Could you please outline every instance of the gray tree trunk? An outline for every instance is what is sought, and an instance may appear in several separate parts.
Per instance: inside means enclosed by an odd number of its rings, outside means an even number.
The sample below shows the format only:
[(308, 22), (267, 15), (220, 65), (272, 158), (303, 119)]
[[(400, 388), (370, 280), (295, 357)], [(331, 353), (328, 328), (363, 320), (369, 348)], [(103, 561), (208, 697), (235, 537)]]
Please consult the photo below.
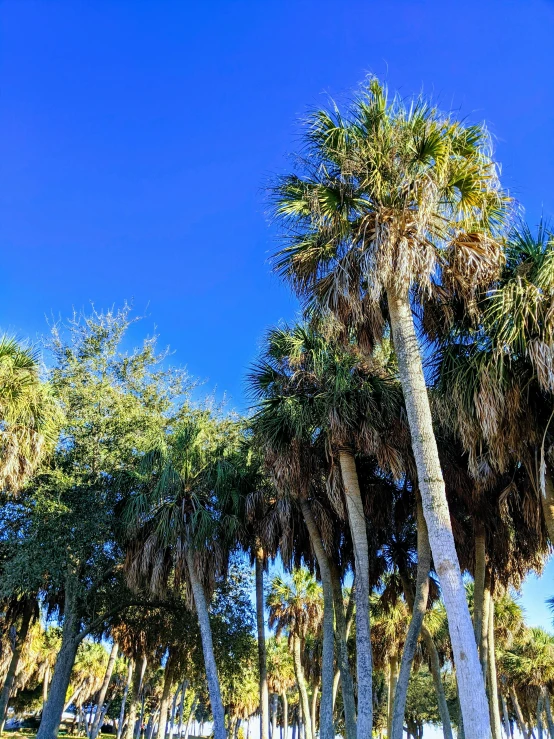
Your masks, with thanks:
[(95, 739), (101, 730), (103, 715), (102, 710), (117, 657), (118, 651), (118, 646), (114, 641), (110, 654), (102, 685), (99, 693), (94, 721), (91, 730), (91, 739)]
[(543, 700), (543, 705), (545, 710), (547, 722), (547, 726), (550, 739), (554, 739), (554, 724), (549, 694), (547, 689), (544, 686), (541, 691)]
[(310, 709), (306, 684), (301, 659), (301, 641), (299, 636), (293, 635), (293, 660), (296, 678), (300, 699), (300, 706), (305, 729), (305, 735), (306, 739), (314, 739), (312, 731), (310, 716)]
[(491, 599), (490, 580), (490, 573), (486, 572), (483, 602), (483, 614), (480, 656), (480, 662), (482, 667), (484, 680), (486, 689), (488, 689), (489, 669), (488, 670), (489, 660), (489, 616), (492, 598)]
[(501, 697), (503, 717), (504, 731), (506, 735), (507, 739), (511, 739), (510, 723), (507, 705), (505, 696), (503, 694)]
[(435, 566), (440, 582), (447, 615), (456, 673), (466, 739), (483, 739), (491, 734), (487, 697), (473, 629), (455, 545), (445, 488), (434, 431), (421, 358), (407, 289), (403, 294), (389, 290), (387, 295), (391, 326), (411, 436), (424, 512)]
[(288, 739), (288, 700), (286, 691), (283, 691), (281, 695), (282, 700), (283, 720), (283, 733), (284, 739)]
[(311, 722), (313, 737), (315, 738), (317, 734), (317, 708), (319, 692), (319, 688), (317, 684), (315, 684), (312, 691), (311, 708)]
[(41, 720), (36, 739), (57, 739), (67, 691), (69, 684), (78, 646), (82, 638), (79, 632), (79, 621), (76, 611), (76, 583), (73, 579), (68, 577), (65, 602), (61, 646), (57, 658), (51, 683), (48, 699), (43, 711)]
[(528, 739), (528, 734), (523, 716), (517, 695), (517, 694), (513, 686), (510, 689), (510, 695), (516, 716), (520, 731), (525, 739)]
[(541, 503), (546, 525), (550, 540), (554, 545), (554, 481), (549, 469), (545, 464), (543, 483), (541, 486)]
[(135, 664), (135, 669), (133, 677), (130, 701), (129, 702), (129, 710), (124, 735), (124, 739), (133, 739), (137, 722), (137, 715), (140, 702), (140, 694), (147, 663), (147, 658), (144, 654), (141, 659), (140, 670)]
[(172, 705), (171, 710), (170, 719), (166, 728), (165, 734), (172, 738), (173, 735), (174, 727), (175, 723), (177, 707), (177, 702), (178, 698), (181, 688), (180, 684), (175, 691), (173, 697)]
[(16, 635), (13, 651), (8, 670), (0, 698), (0, 734), (3, 734), (7, 713), (8, 705), (11, 695), (21, 655), (30, 627), (34, 609), (34, 604), (29, 600), (25, 605), (22, 614), (20, 628)]
[(486, 565), (486, 543), (485, 528), (482, 521), (476, 521), (474, 534), (475, 542), (474, 590), (474, 597), (473, 620), (475, 637), (479, 653), (482, 651), (484, 603)]
[(543, 721), (542, 717), (543, 709), (542, 694), (539, 695), (537, 702), (537, 733), (538, 739), (543, 739)]
[(488, 653), (489, 691), (490, 700), (489, 700), (492, 735), (493, 739), (501, 739), (501, 721), (498, 694), (498, 686), (495, 649), (494, 624), (494, 600), (491, 595), (489, 603)]
[[(319, 529), (309, 503), (305, 498), (300, 498), (300, 505), (302, 513), (319, 566), (323, 592), (323, 635), (321, 677), (322, 692), (320, 710), (320, 733), (321, 739), (334, 739), (335, 735), (333, 719), (333, 678), (334, 656), (334, 612), (333, 587), (328, 556), (324, 549)], [(315, 737), (316, 729), (316, 722), (312, 716), (312, 730)]]
[(48, 665), (45, 671), (43, 680), (42, 693), (42, 707), (43, 711), (48, 697), (48, 693), (50, 677), (50, 665)]
[(257, 545), (255, 555), (256, 610), (258, 653), (259, 679), (260, 707), (260, 739), (268, 739), (269, 733), (269, 697), (267, 677), (267, 655), (265, 637), (264, 608), (264, 553), (262, 547)]
[(272, 703), (271, 720), (271, 736), (276, 739), (277, 735), (277, 714), (278, 708), (277, 701), (278, 699), (276, 694), (273, 693), (271, 703)]
[(348, 645), (347, 626), (344, 607), (342, 588), (339, 572), (335, 563), (329, 557), (335, 612), (337, 651), (337, 660), (339, 668), (333, 682), (333, 710), (334, 710), (339, 678), (341, 684), (344, 712), (346, 739), (356, 739), (356, 712), (353, 682), (348, 652)]
[(392, 737), (392, 724), (396, 690), (398, 678), (398, 657), (396, 652), (389, 657), (389, 674), (388, 697), (387, 731), (387, 736)]
[(198, 701), (198, 700), (195, 696), (192, 703), (190, 713), (187, 722), (183, 739), (188, 739), (192, 722), (194, 718), (194, 715)]
[(125, 712), (126, 703), (129, 690), (131, 686), (133, 673), (133, 660), (129, 659), (127, 679), (125, 685), (121, 706), (118, 726), (117, 731), (117, 739), (121, 739), (124, 724)]
[(407, 572), (400, 572), (406, 601), (412, 612), (412, 617), (406, 638), (396, 690), (392, 726), (392, 739), (402, 739), (408, 686), (419, 635), (421, 632), (431, 663), (431, 671), (436, 691), (444, 738), (453, 739), (450, 717), (440, 670), (440, 662), (434, 641), (430, 633), (423, 623), (429, 592), (429, 573), (431, 561), (431, 555), (427, 529), (419, 497), (416, 506), (417, 534), (417, 570), (415, 599)]
[(179, 713), (178, 732), (177, 730), (178, 737), (181, 737), (184, 721), (184, 706), (186, 693), (188, 689), (189, 684), (188, 680), (185, 680), (182, 685), (181, 694)]
[(339, 454), (339, 458), (345, 494), (349, 524), (354, 549), (356, 584), (356, 655), (358, 700), (357, 709), (357, 739), (371, 739), (373, 722), (372, 665), (372, 653), (370, 633), (369, 588), (369, 560), (366, 524), (354, 455), (351, 449), (343, 448)]
[(171, 692), (173, 681), (173, 673), (171, 655), (170, 655), (166, 663), (162, 693), (160, 703), (158, 724), (156, 736), (156, 739), (164, 739), (166, 734), (167, 723)]
[(214, 722), (214, 739), (226, 739), (225, 719), (224, 708), (222, 702), (218, 673), (213, 648), (213, 644), (209, 613), (203, 586), (198, 576), (192, 551), (188, 550), (186, 556), (191, 586), (194, 598), (201, 635), (202, 646), (211, 705)]

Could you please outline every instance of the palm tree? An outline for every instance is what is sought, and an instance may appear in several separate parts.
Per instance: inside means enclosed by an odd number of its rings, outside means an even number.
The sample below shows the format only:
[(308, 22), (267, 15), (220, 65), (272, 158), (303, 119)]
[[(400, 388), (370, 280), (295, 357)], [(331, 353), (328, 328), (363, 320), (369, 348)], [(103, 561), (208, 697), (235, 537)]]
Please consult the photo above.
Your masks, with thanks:
[[(251, 373), (251, 387), (259, 402), (253, 421), (254, 432), (261, 437), (267, 456), (273, 457), (274, 475), (278, 482), (297, 492), (318, 561), (330, 613), (333, 607), (332, 573), (325, 561), (324, 552), (316, 543), (321, 539), (311, 521), (309, 497), (313, 484), (313, 446), (318, 444), (331, 463), (327, 470), (332, 508), (346, 510), (354, 551), (356, 579), (356, 645), (359, 731), (363, 736), (372, 724), (372, 667), (369, 610), (370, 567), (366, 521), (354, 451), (359, 450), (375, 455), (381, 466), (400, 475), (404, 467), (397, 447), (402, 444), (403, 428), (399, 421), (401, 404), (399, 388), (380, 360), (361, 358), (353, 347), (341, 347), (311, 327), (298, 325), (269, 331), (266, 351)], [(353, 734), (353, 706), (349, 706), (345, 680), (343, 687), (347, 732)], [(335, 458), (341, 470), (342, 484), (338, 486), (333, 472)], [(327, 677), (324, 669), (322, 709), (326, 700)], [(346, 665), (342, 659), (341, 668), (346, 675)]]
[(288, 633), (293, 655), (295, 674), (299, 692), (307, 739), (315, 739), (311, 719), (311, 713), (301, 656), (303, 644), (308, 633), (313, 632), (319, 627), (323, 616), (322, 589), (306, 568), (293, 570), (289, 580), (277, 575), (273, 578), (267, 600), (269, 615), (269, 626), (275, 629), (278, 637), (285, 629)]
[[(373, 79), (344, 116), (337, 110), (316, 112), (309, 119), (306, 137), (307, 156), (301, 160), (302, 174), (285, 177), (275, 186), (276, 212), (287, 228), (290, 242), (275, 256), (275, 268), (307, 302), (312, 313), (333, 313), (339, 321), (356, 329), (362, 345), (382, 335), (387, 311), (397, 358), (430, 541), (447, 608), (467, 739), (485, 736), (489, 730), (486, 697), (450, 521), (449, 512), (415, 328), (410, 297), (422, 303), (435, 296), (459, 295), (470, 302), (478, 285), (489, 284), (501, 265), (501, 248), (497, 238), (506, 210), (506, 199), (499, 186), (486, 130), (481, 126), (465, 126), (444, 115), (420, 98), (408, 106), (397, 96), (390, 102), (385, 88)], [(370, 736), (370, 726), (362, 725), (360, 736)]]
[(294, 685), (295, 681), (294, 665), (285, 638), (273, 638), (269, 639), (268, 648), (268, 685), (270, 691), (281, 696), (283, 716), (283, 735), (285, 739), (288, 739), (288, 694)]
[(19, 491), (54, 442), (58, 415), (58, 410), (48, 386), (40, 381), (38, 357), (35, 351), (18, 343), (14, 338), (3, 335), (0, 340), (0, 490)]
[(240, 439), (236, 425), (230, 422), (218, 422), (206, 412), (194, 412), (177, 425), (172, 436), (161, 441), (159, 447), (144, 456), (138, 472), (127, 481), (131, 493), (125, 515), (128, 526), (129, 546), (127, 569), (129, 580), (136, 588), (145, 582), (153, 592), (163, 592), (172, 577), (176, 587), (184, 577), (191, 593), (199, 624), (214, 724), (215, 739), (226, 739), (224, 713), (209, 616), (209, 595), (213, 590), (215, 577), (224, 572), (233, 535), (237, 528), (235, 513), (238, 495), (233, 457)]

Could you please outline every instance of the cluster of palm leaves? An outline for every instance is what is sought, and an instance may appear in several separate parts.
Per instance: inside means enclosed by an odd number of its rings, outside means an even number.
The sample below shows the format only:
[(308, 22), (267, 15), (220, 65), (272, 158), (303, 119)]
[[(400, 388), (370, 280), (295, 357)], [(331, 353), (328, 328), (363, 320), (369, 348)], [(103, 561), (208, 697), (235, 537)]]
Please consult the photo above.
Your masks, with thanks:
[[(302, 301), (302, 320), (270, 329), (248, 379), (253, 412), (243, 420), (181, 398), (178, 381), (159, 390), (160, 374), (143, 375), (137, 384), (128, 381), (138, 354), (109, 368), (122, 332), (115, 318), (79, 338), (84, 359), (106, 345), (106, 365), (90, 383), (77, 362), (68, 374), (63, 350), (51, 384), (42, 382), (34, 353), (7, 338), (0, 345), (0, 486), (9, 508), (27, 483), (30, 487), (72, 433), (71, 466), (82, 453), (87, 482), (105, 491), (118, 521), (99, 532), (96, 550), (113, 558), (104, 580), (118, 583), (126, 597), (104, 606), (112, 593), (83, 579), (72, 601), (77, 566), (67, 576), (63, 592), (52, 593), (44, 583), (5, 596), (5, 642), (0, 721), (26, 684), (19, 679), (39, 603), (63, 622), (58, 660), (28, 677), (30, 687), (42, 681), (46, 697), (38, 739), (55, 739), (67, 701), (76, 707), (80, 731), (95, 739), (111, 710), (119, 737), (187, 735), (193, 718), (212, 718), (215, 739), (237, 738), (259, 712), (260, 739), (302, 731), (305, 739), (366, 738), (385, 730), (388, 737), (420, 736), (424, 720), (440, 723), (447, 739), (454, 727), (468, 739), (498, 738), (515, 723), (525, 737), (545, 723), (554, 739), (549, 695), (554, 687), (554, 646), (548, 633), (526, 627), (511, 593), (531, 571), (541, 572), (554, 537), (554, 236), (544, 224), (535, 232), (515, 218), (515, 206), (501, 184), (486, 127), (458, 122), (420, 98), (405, 102), (373, 79), (344, 111), (335, 106), (309, 115), (295, 172), (276, 181), (271, 193), (283, 243), (273, 265)], [(126, 422), (124, 439), (112, 439), (97, 400), (91, 422), (81, 406), (95, 381)], [(237, 552), (255, 567), (256, 637), (245, 599), (237, 598), (243, 576), (228, 566)], [(265, 594), (264, 576), (273, 561), (283, 569)], [(17, 540), (6, 525), (5, 573)], [(110, 657), (89, 638), (103, 634), (114, 643)], [(416, 682), (433, 694), (424, 706), (414, 693)], [(79, 612), (79, 597), (94, 605)], [(266, 636), (265, 614), (276, 635)], [(84, 389), (73, 398), (75, 377)], [(64, 390), (61, 404), (52, 387)]]

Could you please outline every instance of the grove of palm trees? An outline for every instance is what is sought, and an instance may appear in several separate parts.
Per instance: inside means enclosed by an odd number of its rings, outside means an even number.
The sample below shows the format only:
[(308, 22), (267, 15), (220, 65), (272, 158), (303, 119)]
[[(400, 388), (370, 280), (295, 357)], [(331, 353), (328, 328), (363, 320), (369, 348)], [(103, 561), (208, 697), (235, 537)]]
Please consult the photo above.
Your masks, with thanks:
[(318, 106), (303, 120), (295, 158), (271, 178), (265, 200), (275, 234), (268, 266), (297, 299), (294, 322), (275, 317), (257, 347), (257, 359), (243, 372), (247, 399), (240, 414), (214, 398), (143, 326), (131, 305), (87, 309), (52, 323), (46, 339), (35, 342), (7, 332), (0, 341), (0, 733), (21, 732), (45, 739), (67, 734), (94, 739), (105, 733), (121, 739), (189, 739), (206, 735), (219, 739), (419, 739), (426, 735), (471, 739), (554, 738), (554, 633), (529, 624), (518, 594), (527, 575), (541, 575), (554, 546), (554, 232), (546, 222), (526, 224), (523, 205), (506, 187), (487, 126), (444, 111), (430, 96), (398, 94), (371, 76), (343, 103)]

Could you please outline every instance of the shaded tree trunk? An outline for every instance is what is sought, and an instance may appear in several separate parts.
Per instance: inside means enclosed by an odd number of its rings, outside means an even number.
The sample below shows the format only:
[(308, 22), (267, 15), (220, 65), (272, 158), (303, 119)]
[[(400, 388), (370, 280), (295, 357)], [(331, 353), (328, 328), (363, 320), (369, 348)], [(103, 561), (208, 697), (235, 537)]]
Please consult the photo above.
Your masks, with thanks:
[(483, 602), (483, 616), (481, 641), (480, 660), (483, 672), (484, 679), (486, 690), (488, 686), (489, 669), (488, 671), (489, 657), (489, 615), (491, 604), (491, 590), (490, 573), (486, 572)]
[(357, 739), (372, 739), (373, 714), (372, 671), (372, 651), (370, 633), (369, 588), (369, 561), (367, 531), (355, 460), (352, 450), (346, 447), (340, 450), (339, 458), (346, 500), (349, 524), (354, 550), (356, 585), (356, 663), (358, 702), (357, 707)]
[(486, 541), (485, 528), (482, 521), (477, 520), (475, 524), (475, 531), (474, 535), (475, 541), (474, 591), (474, 598), (473, 619), (475, 638), (480, 655), (482, 650), (483, 628), (483, 618), (486, 564)]
[[(333, 720), (333, 677), (334, 655), (334, 610), (333, 587), (329, 559), (324, 549), (320, 531), (309, 503), (305, 498), (301, 496), (300, 501), (301, 510), (309, 534), (312, 546), (318, 562), (322, 584), (323, 596), (323, 636), (321, 674), (322, 693), (320, 711), (320, 731), (321, 739), (334, 739), (335, 735)], [(312, 715), (312, 730), (315, 737), (316, 731), (316, 722)]]
[(201, 635), (204, 660), (214, 724), (214, 739), (226, 739), (225, 716), (222, 702), (218, 675), (213, 648), (212, 634), (209, 618), (209, 613), (203, 586), (198, 576), (192, 552), (188, 550), (186, 556), (191, 586), (194, 598)]
[(394, 706), (395, 700), (396, 689), (398, 678), (398, 655), (395, 653), (389, 657), (389, 673), (388, 696), (387, 730), (387, 736), (391, 737)]
[(516, 716), (517, 721), (520, 731), (525, 739), (528, 739), (528, 734), (523, 716), (515, 688), (512, 686), (510, 689), (510, 695)]
[(489, 702), (492, 734), (493, 739), (501, 739), (501, 721), (498, 694), (498, 687), (496, 663), (494, 627), (494, 600), (491, 595), (489, 600), (488, 649), (489, 692), (490, 698)]
[(129, 711), (124, 735), (124, 739), (133, 739), (137, 722), (137, 716), (140, 700), (140, 694), (147, 663), (147, 658), (144, 654), (141, 659), (140, 669), (137, 669), (136, 663), (132, 682), (131, 697), (129, 703)]
[(173, 683), (173, 661), (170, 653), (170, 655), (165, 666), (164, 679), (161, 699), (160, 702), (158, 726), (156, 736), (157, 739), (164, 739), (166, 734), (168, 714), (171, 695), (171, 690)]
[(260, 707), (260, 739), (268, 739), (269, 725), (269, 698), (267, 676), (267, 657), (265, 637), (264, 610), (264, 590), (263, 586), (264, 564), (264, 553), (262, 547), (257, 545), (255, 555), (256, 611), (259, 677)]
[(181, 737), (184, 721), (184, 706), (185, 698), (189, 683), (186, 679), (182, 685), (181, 693), (181, 697), (179, 711), (178, 736)]
[(543, 687), (542, 690), (543, 703), (546, 715), (548, 731), (549, 733), (550, 739), (554, 739), (554, 723), (553, 719), (551, 706), (549, 693), (545, 687)]
[(273, 693), (272, 700), (272, 713), (271, 732), (273, 739), (276, 739), (277, 735), (277, 713), (278, 709), (277, 700), (277, 695)]
[(99, 693), (94, 721), (91, 730), (91, 739), (96, 739), (97, 736), (101, 728), (103, 715), (102, 710), (117, 657), (118, 651), (118, 645), (114, 642), (111, 650), (102, 685)]
[(0, 696), (0, 734), (3, 734), (6, 719), (9, 700), (12, 692), (21, 655), (30, 627), (35, 607), (35, 604), (29, 599), (24, 606), (19, 630), (16, 635), (13, 651), (1, 695)]
[(455, 545), (445, 488), (435, 436), (420, 352), (415, 330), (408, 289), (402, 293), (389, 290), (387, 294), (391, 327), (412, 441), (412, 447), (417, 469), (418, 479), (435, 567), (439, 578), (447, 614), (466, 739), (483, 739), (491, 733), (487, 698), (482, 673), (479, 669), (479, 657)]
[(333, 681), (333, 698), (332, 703), (334, 711), (339, 678), (341, 684), (344, 712), (346, 739), (356, 739), (356, 712), (353, 682), (348, 652), (348, 636), (341, 581), (339, 572), (335, 563), (329, 557), (334, 604), (336, 628), (335, 634), (337, 643), (337, 661), (339, 668)]
[(423, 620), (427, 607), (429, 588), (429, 574), (431, 562), (431, 554), (426, 525), (419, 497), (416, 503), (417, 537), (417, 567), (415, 599), (412, 595), (407, 573), (403, 572), (401, 574), (406, 601), (412, 612), (412, 616), (408, 630), (402, 655), (400, 670), (394, 696), (394, 709), (389, 724), (389, 735), (394, 739), (403, 739), (404, 718), (408, 688), (413, 661)]
[(198, 701), (199, 700), (195, 697), (192, 702), (191, 709), (187, 722), (183, 739), (187, 739), (189, 735), (191, 726), (194, 716)]
[(173, 698), (171, 710), (170, 719), (166, 728), (166, 735), (172, 738), (176, 716), (177, 706), (177, 702), (181, 689), (181, 685), (178, 685), (174, 693)]
[(314, 739), (312, 731), (310, 716), (310, 709), (306, 684), (301, 659), (301, 638), (295, 635), (293, 637), (293, 660), (295, 673), (300, 699), (300, 706), (302, 713), (302, 718), (304, 723), (306, 739)]
[(319, 689), (318, 685), (314, 685), (312, 690), (311, 713), (311, 721), (313, 736), (315, 738), (317, 734), (317, 705), (318, 701)]
[(541, 481), (541, 504), (550, 541), (554, 544), (554, 479), (548, 467), (544, 464), (544, 475)]
[(50, 687), (49, 696), (43, 711), (40, 725), (37, 734), (37, 739), (57, 739), (67, 691), (69, 685), (71, 673), (74, 664), (78, 646), (82, 638), (79, 632), (79, 619), (76, 612), (76, 584), (71, 577), (67, 582), (61, 645), (56, 662)]
[(543, 709), (543, 704), (542, 695), (540, 692), (537, 702), (537, 733), (538, 739), (543, 739), (543, 721), (542, 717)]
[(509, 715), (505, 696), (502, 693), (501, 697), (503, 718), (504, 730), (506, 734), (507, 739), (510, 739), (511, 735)]
[(133, 674), (133, 670), (134, 664), (132, 659), (129, 659), (127, 678), (122, 699), (121, 707), (120, 711), (119, 722), (117, 732), (117, 739), (121, 739), (124, 724), (125, 714), (125, 710), (128, 693), (131, 686)]
[(42, 707), (43, 711), (48, 697), (48, 692), (50, 677), (50, 667), (49, 664), (46, 668), (43, 681), (42, 692)]

